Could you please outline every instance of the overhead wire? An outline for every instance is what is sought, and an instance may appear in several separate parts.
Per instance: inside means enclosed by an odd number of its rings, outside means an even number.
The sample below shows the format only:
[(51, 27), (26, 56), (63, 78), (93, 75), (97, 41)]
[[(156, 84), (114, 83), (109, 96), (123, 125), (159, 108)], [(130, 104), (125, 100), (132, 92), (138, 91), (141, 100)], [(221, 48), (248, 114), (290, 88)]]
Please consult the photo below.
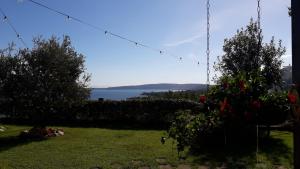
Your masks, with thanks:
[[(146, 48), (155, 52), (157, 52), (161, 55), (167, 55), (175, 58), (180, 60), (181, 62), (183, 59), (183, 57), (178, 55), (173, 54), (161, 49), (155, 48), (138, 41), (133, 40), (122, 35), (115, 33), (103, 28), (90, 23), (78, 18), (61, 11), (58, 10), (48, 6), (42, 3), (38, 2), (34, 0), (26, 0), (36, 5), (51, 11), (55, 13), (63, 16), (67, 18), (72, 20), (77, 21), (77, 22), (90, 27), (94, 29), (102, 32), (106, 35), (109, 35), (123, 40), (133, 44), (141, 47)], [(201, 62), (198, 62), (198, 66), (200, 63)]]
[(14, 25), (13, 25), (8, 17), (2, 9), (0, 6), (0, 12), (3, 16), (3, 21), (6, 22), (16, 35), (16, 36), (25, 47), (28, 48), (28, 46), (25, 42), (21, 36), (18, 32)]

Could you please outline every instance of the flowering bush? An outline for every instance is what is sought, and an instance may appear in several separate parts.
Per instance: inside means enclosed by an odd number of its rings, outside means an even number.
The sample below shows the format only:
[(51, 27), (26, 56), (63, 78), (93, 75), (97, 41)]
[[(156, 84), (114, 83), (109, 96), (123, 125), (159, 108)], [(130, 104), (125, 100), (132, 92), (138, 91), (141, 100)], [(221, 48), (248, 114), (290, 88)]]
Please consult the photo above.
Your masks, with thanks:
[[(203, 144), (209, 144), (220, 143), (220, 139), (224, 143), (228, 142), (227, 138), (233, 138), (230, 140), (239, 140), (244, 139), (245, 143), (256, 138), (256, 124), (268, 126), (275, 124), (279, 124), (285, 121), (290, 110), (288, 100), (291, 102), (295, 102), (295, 97), (290, 93), (275, 91), (268, 90), (264, 77), (257, 74), (248, 75), (246, 74), (241, 74), (235, 77), (223, 76), (218, 82), (218, 84), (210, 88), (207, 96), (200, 96), (199, 101), (204, 105), (201, 113), (192, 113), (189, 111), (183, 111), (179, 112), (177, 117), (172, 124), (168, 133), (171, 138), (177, 140), (177, 145), (178, 151), (183, 151), (184, 147), (187, 146), (197, 147)], [(225, 136), (225, 140), (221, 138)]]
[(262, 103), (260, 96), (267, 92), (265, 88), (263, 78), (259, 76), (251, 76), (247, 78), (242, 74), (236, 77), (224, 77), (220, 80), (220, 84), (215, 86), (209, 91), (208, 96), (210, 99), (210, 107), (219, 113), (219, 115), (226, 124), (227, 121), (230, 125), (245, 124), (251, 124), (256, 122), (256, 118), (261, 111)]
[[(292, 114), (295, 120), (300, 121), (300, 105), (299, 94), (297, 90), (297, 86), (294, 85), (288, 93), (288, 96), (287, 96), (289, 103), (290, 101), (292, 112), (294, 114)], [(298, 87), (299, 89), (299, 86)]]

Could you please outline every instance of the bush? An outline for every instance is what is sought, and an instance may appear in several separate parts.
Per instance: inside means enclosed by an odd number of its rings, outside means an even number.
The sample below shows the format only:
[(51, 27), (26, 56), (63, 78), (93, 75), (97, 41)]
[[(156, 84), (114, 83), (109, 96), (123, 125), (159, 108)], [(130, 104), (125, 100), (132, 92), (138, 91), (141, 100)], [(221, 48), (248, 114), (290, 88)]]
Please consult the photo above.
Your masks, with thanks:
[(122, 123), (134, 123), (144, 125), (155, 125), (163, 127), (167, 127), (175, 116), (175, 112), (182, 109), (190, 109), (195, 112), (201, 110), (201, 105), (198, 103), (188, 101), (168, 100), (130, 100), (128, 101), (104, 101), (100, 102), (96, 101), (89, 101), (84, 105), (80, 107), (75, 107), (74, 111), (76, 115), (76, 119), (82, 121), (88, 121), (92, 122), (102, 121), (106, 121)]
[[(188, 111), (178, 112), (168, 132), (168, 136), (176, 140), (178, 151), (183, 151), (185, 146), (186, 147), (192, 146), (193, 148), (210, 145), (235, 144), (237, 139), (239, 144), (244, 143), (246, 144), (250, 141), (255, 141), (256, 135), (256, 125), (269, 127), (272, 125), (280, 124), (286, 121), (290, 110), (290, 105), (287, 98), (287, 92), (279, 91), (272, 91), (267, 89), (264, 77), (254, 74), (246, 79), (245, 74), (241, 74), (235, 77), (224, 77), (220, 79), (219, 84), (211, 88), (206, 96), (200, 96), (200, 101), (205, 105), (203, 110), (192, 114)], [(260, 130), (259, 136), (263, 136), (266, 134), (264, 130)]]
[[(193, 112), (199, 112), (201, 109), (201, 104), (194, 102), (189, 101), (173, 100), (131, 100), (127, 101), (86, 101), (85, 103), (70, 107), (69, 109), (66, 109), (62, 112), (53, 113), (48, 115), (47, 118), (51, 119), (52, 125), (69, 125), (92, 126), (105, 126), (106, 124), (110, 124), (114, 127), (130, 126), (158, 128), (167, 128), (175, 117), (175, 113), (179, 110), (189, 109)], [(31, 123), (33, 119), (32, 119), (24, 113), (16, 113), (16, 116), (13, 116), (11, 112), (5, 122), (11, 122), (19, 124)]]
[[(171, 126), (168, 131), (169, 138), (174, 138), (177, 142), (177, 147), (178, 153), (182, 151), (184, 151), (185, 146), (194, 146), (194, 147), (199, 144), (203, 144), (212, 143), (211, 141), (213, 141), (220, 140), (215, 138), (215, 134), (216, 132), (221, 130), (221, 125), (217, 115), (213, 112), (210, 112), (210, 114), (206, 114), (202, 113), (194, 114), (189, 110), (185, 110), (183, 111), (178, 111), (174, 120), (171, 125)], [(208, 141), (210, 142), (205, 142)]]

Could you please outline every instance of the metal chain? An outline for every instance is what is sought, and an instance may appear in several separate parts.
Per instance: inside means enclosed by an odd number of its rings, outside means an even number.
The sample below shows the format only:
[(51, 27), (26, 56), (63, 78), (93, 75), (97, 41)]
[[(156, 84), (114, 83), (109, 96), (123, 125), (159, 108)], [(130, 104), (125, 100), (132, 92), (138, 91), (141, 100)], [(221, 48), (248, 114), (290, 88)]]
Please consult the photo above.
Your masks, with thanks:
[(261, 23), (261, 13), (260, 0), (257, 0), (257, 4), (258, 2), (257, 7), (257, 12), (258, 16), (257, 20), (258, 28), (260, 31)]
[(260, 1), (262, 0), (257, 0), (257, 28), (259, 32), (258, 33), (258, 48), (257, 52), (258, 56), (260, 56), (261, 42), (262, 44), (261, 33), (261, 12)]
[(207, 0), (207, 47), (206, 51), (207, 59), (207, 91), (208, 91), (210, 83), (210, 62), (209, 64), (210, 58), (210, 0)]
[[(258, 33), (258, 46), (257, 53), (259, 59), (260, 53), (262, 40), (261, 37), (261, 13), (260, 0), (257, 0), (257, 27), (259, 32)], [(257, 135), (256, 138), (257, 136), (256, 145), (257, 143), (256, 148), (256, 160), (258, 164), (259, 162), (259, 155), (258, 157), (259, 149), (259, 126), (257, 123), (256, 128), (256, 133)], [(257, 117), (258, 119), (258, 114)]]

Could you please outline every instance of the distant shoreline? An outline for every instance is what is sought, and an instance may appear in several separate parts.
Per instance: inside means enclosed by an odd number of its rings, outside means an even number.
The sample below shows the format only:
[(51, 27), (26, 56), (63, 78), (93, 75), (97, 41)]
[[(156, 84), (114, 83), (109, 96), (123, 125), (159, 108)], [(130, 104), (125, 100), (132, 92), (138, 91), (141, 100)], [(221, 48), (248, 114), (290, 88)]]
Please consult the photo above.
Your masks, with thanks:
[(131, 90), (135, 89), (140, 90), (199, 90), (204, 89), (208, 86), (205, 84), (176, 84), (162, 83), (160, 84), (147, 84), (141, 85), (123, 86), (112, 87), (102, 88), (91, 88), (91, 89), (112, 90)]

